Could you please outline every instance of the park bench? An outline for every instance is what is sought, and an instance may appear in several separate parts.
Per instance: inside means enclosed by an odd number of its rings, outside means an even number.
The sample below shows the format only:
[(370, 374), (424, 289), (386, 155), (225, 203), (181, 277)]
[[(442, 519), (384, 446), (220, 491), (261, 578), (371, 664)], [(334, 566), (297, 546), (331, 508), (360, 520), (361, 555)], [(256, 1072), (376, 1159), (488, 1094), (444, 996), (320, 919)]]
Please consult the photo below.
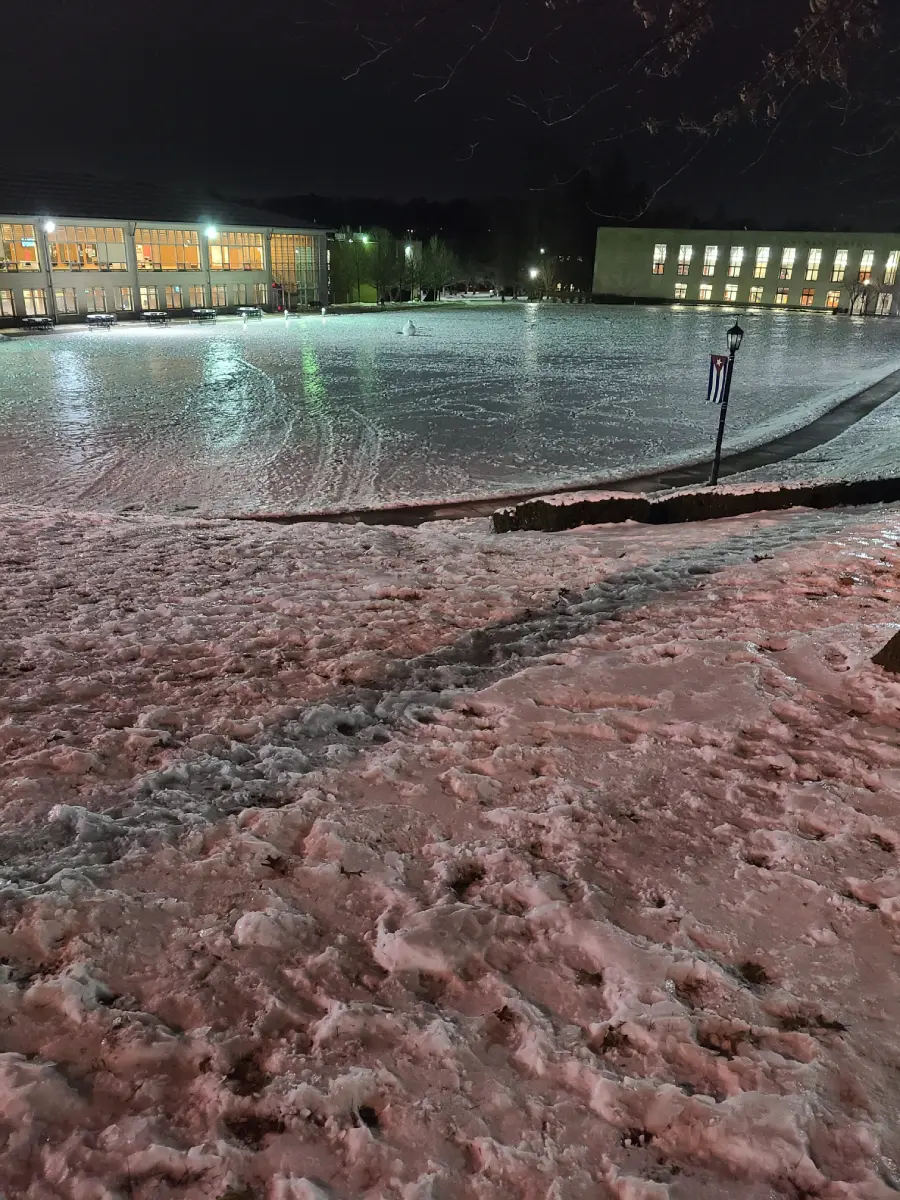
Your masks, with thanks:
[(245, 319), (262, 319), (263, 313), (261, 307), (257, 306), (238, 306), (237, 311), (238, 315)]
[(25, 328), (44, 332), (54, 330), (54, 323), (50, 316), (28, 316), (22, 319), (22, 326)]
[(170, 320), (168, 312), (162, 311), (149, 310), (142, 313), (142, 320), (149, 324), (156, 325), (168, 325)]
[(86, 320), (89, 329), (101, 328), (109, 329), (117, 323), (117, 318), (115, 314), (111, 313), (93, 313), (87, 315)]
[(210, 308), (194, 308), (192, 311), (192, 319), (198, 323), (207, 322), (215, 322), (217, 317), (217, 313), (216, 309)]

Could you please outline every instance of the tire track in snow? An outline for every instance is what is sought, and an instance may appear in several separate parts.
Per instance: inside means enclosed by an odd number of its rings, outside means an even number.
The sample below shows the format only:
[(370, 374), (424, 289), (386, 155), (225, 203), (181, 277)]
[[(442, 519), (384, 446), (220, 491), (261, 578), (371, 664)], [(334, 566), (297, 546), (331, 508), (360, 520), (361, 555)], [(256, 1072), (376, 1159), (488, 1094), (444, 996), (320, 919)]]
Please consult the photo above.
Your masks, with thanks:
[(136, 779), (115, 805), (108, 790), (100, 796), (103, 811), (58, 804), (45, 820), (0, 838), (0, 898), (68, 887), (67, 879), (86, 878), (134, 850), (171, 844), (191, 830), (217, 822), (248, 807), (282, 807), (296, 797), (305, 776), (319, 768), (345, 762), (372, 747), (389, 742), (393, 734), (432, 720), (435, 712), (453, 707), (461, 698), (537, 663), (543, 656), (625, 613), (642, 608), (674, 592), (692, 591), (703, 578), (745, 562), (758, 553), (772, 554), (871, 522), (872, 509), (835, 514), (809, 513), (783, 526), (753, 530), (610, 575), (582, 592), (505, 622), (472, 631), (439, 650), (391, 664), (379, 686), (343, 689), (328, 702), (311, 704), (295, 718), (269, 727), (251, 743), (234, 743), (227, 755), (194, 754)]

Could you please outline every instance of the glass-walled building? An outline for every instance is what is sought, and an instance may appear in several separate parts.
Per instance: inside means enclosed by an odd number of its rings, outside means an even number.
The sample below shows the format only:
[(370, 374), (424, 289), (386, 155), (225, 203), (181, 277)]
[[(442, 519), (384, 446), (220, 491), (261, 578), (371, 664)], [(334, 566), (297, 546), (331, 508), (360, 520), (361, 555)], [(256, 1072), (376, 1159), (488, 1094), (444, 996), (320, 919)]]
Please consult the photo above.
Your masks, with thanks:
[(327, 267), (325, 231), (312, 228), (297, 229), (233, 221), (139, 221), (76, 217), (54, 212), (3, 214), (3, 191), (0, 183), (0, 323), (9, 324), (28, 316), (49, 316), (62, 321), (77, 321), (92, 313), (111, 312), (127, 318), (145, 311), (168, 311), (173, 314), (199, 307), (213, 307), (225, 311), (250, 304), (270, 309), (318, 306), (327, 303)]
[(600, 228), (597, 235), (593, 292), (596, 298), (610, 302), (635, 301), (816, 309), (865, 315), (900, 316), (900, 289), (897, 285), (900, 262), (900, 234)]

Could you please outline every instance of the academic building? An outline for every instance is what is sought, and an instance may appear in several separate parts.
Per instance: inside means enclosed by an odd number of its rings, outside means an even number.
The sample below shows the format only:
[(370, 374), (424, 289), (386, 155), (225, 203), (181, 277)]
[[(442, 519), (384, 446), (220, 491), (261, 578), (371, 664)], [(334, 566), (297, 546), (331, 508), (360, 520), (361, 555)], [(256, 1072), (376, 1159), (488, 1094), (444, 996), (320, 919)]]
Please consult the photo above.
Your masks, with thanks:
[(900, 262), (900, 234), (600, 228), (597, 235), (593, 290), (595, 299), (611, 302), (634, 301), (796, 308), (850, 312), (859, 315), (900, 316), (900, 290), (897, 285)]
[(62, 322), (83, 320), (87, 314), (107, 312), (126, 318), (148, 311), (166, 311), (173, 315), (195, 308), (231, 309), (252, 304), (266, 309), (327, 304), (327, 255), (325, 230), (307, 226), (293, 226), (284, 218), (220, 199), (83, 179), (71, 180), (48, 174), (11, 181), (0, 173), (0, 322), (10, 325), (27, 316), (51, 316)]

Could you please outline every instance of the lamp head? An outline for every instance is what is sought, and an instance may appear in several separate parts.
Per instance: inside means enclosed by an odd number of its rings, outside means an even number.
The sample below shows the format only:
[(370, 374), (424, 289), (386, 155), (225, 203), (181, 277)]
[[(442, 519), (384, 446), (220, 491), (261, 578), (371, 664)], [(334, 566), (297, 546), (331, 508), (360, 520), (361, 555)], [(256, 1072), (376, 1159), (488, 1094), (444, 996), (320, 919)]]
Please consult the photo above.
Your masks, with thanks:
[(218, 236), (218, 231), (214, 225), (208, 225), (205, 230), (205, 234), (208, 239), (212, 239)]
[(46, 219), (43, 224), (43, 229), (45, 233), (53, 233), (56, 229), (56, 225), (55, 221), (51, 219)]
[(743, 329), (736, 323), (727, 331), (727, 342), (729, 353), (736, 353), (740, 348), (743, 339), (744, 333)]

